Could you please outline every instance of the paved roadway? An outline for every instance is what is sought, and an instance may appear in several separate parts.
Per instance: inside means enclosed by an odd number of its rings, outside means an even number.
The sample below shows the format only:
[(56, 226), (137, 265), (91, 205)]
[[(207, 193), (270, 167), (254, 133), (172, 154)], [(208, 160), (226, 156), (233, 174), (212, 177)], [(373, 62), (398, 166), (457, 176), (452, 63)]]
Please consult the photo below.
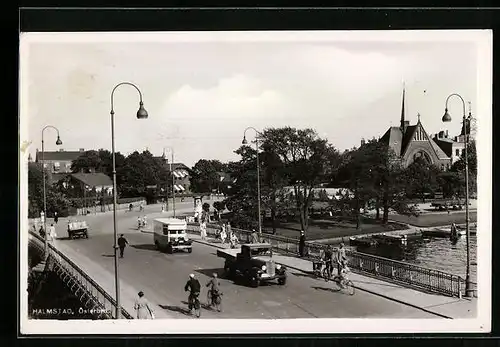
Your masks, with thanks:
[[(202, 318), (312, 318), (361, 318), (366, 317), (389, 318), (438, 318), (423, 311), (358, 290), (354, 296), (333, 291), (333, 285), (310, 277), (291, 269), (287, 284), (283, 287), (276, 284), (264, 285), (258, 288), (251, 288), (236, 284), (226, 279), (220, 279), (223, 293), (223, 312), (216, 312), (203, 309)], [(191, 254), (185, 253), (167, 254), (159, 252), (154, 248), (152, 234), (143, 233), (137, 230), (137, 217), (140, 213), (119, 211), (118, 216), (119, 233), (123, 233), (131, 245), (126, 248), (124, 258), (120, 259), (120, 277), (122, 281), (144, 292), (149, 299), (160, 306), (155, 310), (164, 310), (174, 317), (181, 318), (188, 318), (186, 303), (188, 294), (184, 292), (183, 287), (190, 273), (195, 273), (203, 286), (214, 271), (221, 274), (224, 260), (216, 256), (216, 248), (196, 243)], [(91, 227), (89, 239), (68, 240), (63, 238), (58, 241), (81, 253), (112, 273), (114, 268), (113, 255), (113, 234), (112, 213), (82, 217), (78, 219), (87, 219)], [(145, 207), (150, 221), (161, 213), (149, 214), (157, 211), (161, 208), (157, 205)], [(192, 202), (177, 204), (177, 211), (192, 212)], [(65, 237), (65, 219), (61, 219), (57, 229), (59, 237)], [(201, 303), (206, 302), (206, 290), (202, 290)]]

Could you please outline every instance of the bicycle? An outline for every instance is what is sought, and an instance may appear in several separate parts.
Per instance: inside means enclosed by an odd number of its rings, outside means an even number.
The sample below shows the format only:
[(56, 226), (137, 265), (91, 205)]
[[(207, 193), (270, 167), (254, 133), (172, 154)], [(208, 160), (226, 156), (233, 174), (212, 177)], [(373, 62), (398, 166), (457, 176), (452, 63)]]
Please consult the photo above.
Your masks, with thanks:
[(214, 295), (213, 296), (212, 290), (208, 290), (207, 293), (207, 303), (209, 307), (210, 307), (214, 306), (218, 312), (221, 312), (222, 294), (223, 293), (219, 291), (218, 294)]
[(348, 278), (347, 274), (350, 273), (350, 270), (346, 265), (342, 271), (344, 273), (340, 275), (336, 275), (333, 279), (333, 280), (337, 285), (339, 288), (339, 290), (345, 290), (351, 296), (355, 294), (355, 288), (352, 281)]
[(328, 266), (326, 266), (326, 262), (325, 260), (321, 260), (313, 263), (313, 274), (318, 278), (322, 278), (326, 281), (330, 280), (332, 275), (332, 271), (333, 267), (330, 271)]
[(199, 293), (195, 293), (191, 296), (193, 297), (192, 300), (188, 305), (190, 311), (191, 313), (194, 307), (194, 312), (196, 317), (199, 318), (200, 318), (201, 314), (201, 306), (198, 296), (199, 298)]

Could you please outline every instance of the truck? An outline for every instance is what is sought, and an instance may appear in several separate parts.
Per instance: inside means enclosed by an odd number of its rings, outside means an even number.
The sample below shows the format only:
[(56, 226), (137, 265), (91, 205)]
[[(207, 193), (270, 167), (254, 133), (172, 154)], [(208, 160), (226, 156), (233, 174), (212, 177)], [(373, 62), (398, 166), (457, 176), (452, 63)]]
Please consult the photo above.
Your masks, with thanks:
[(68, 236), (70, 239), (81, 238), (88, 238), (88, 225), (86, 221), (69, 221), (68, 224), (67, 228)]
[(251, 244), (242, 244), (240, 249), (217, 249), (217, 256), (225, 259), (224, 270), (226, 277), (235, 281), (239, 279), (243, 279), (247, 283), (254, 288), (259, 287), (261, 283), (277, 280), (278, 285), (285, 285), (287, 280), (287, 274), (285, 266), (276, 263), (272, 257), (272, 246), (267, 243), (253, 243)]
[(154, 232), (154, 243), (157, 249), (161, 251), (165, 250), (168, 253), (172, 253), (176, 251), (187, 251), (188, 253), (192, 253), (192, 240), (189, 239), (187, 235), (187, 221), (175, 218), (159, 218), (154, 220), (153, 224)]

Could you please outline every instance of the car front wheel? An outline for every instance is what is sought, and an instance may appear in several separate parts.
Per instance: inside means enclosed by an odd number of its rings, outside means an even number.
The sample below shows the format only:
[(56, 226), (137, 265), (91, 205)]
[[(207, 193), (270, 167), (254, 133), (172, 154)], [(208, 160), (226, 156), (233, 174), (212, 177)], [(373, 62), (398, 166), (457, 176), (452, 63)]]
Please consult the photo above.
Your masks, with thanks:
[(255, 288), (259, 287), (260, 283), (260, 281), (257, 276), (252, 276), (251, 281), (250, 280), (251, 287)]
[(283, 278), (278, 279), (278, 284), (281, 285), (285, 285), (287, 280), (287, 278), (285, 277)]

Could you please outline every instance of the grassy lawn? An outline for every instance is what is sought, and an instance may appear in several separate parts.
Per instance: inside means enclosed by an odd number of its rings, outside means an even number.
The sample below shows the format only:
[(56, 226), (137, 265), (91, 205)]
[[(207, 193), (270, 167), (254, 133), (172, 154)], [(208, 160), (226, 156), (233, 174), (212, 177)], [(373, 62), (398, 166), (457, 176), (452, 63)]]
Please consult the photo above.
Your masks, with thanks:
[[(423, 214), (418, 217), (411, 217), (399, 215), (391, 215), (390, 218), (391, 220), (406, 223), (420, 227), (429, 227), (447, 225), (452, 223), (461, 224), (465, 223), (465, 212), (461, 213), (453, 213), (449, 214), (445, 213)], [(469, 212), (470, 222), (477, 222), (477, 212)]]
[[(366, 219), (362, 222), (360, 231), (356, 229), (356, 224), (348, 221), (339, 221), (322, 219), (324, 220), (312, 220), (308, 228), (306, 235), (307, 240), (312, 240), (342, 237), (348, 237), (363, 234), (378, 233), (392, 230), (405, 229), (396, 223), (390, 223), (386, 226), (384, 226), (372, 219)], [(289, 222), (291, 223), (281, 223), (277, 229), (275, 234), (287, 237), (296, 238), (300, 237), (300, 223)], [(266, 225), (265, 230), (269, 231), (273, 230), (270, 226)]]

